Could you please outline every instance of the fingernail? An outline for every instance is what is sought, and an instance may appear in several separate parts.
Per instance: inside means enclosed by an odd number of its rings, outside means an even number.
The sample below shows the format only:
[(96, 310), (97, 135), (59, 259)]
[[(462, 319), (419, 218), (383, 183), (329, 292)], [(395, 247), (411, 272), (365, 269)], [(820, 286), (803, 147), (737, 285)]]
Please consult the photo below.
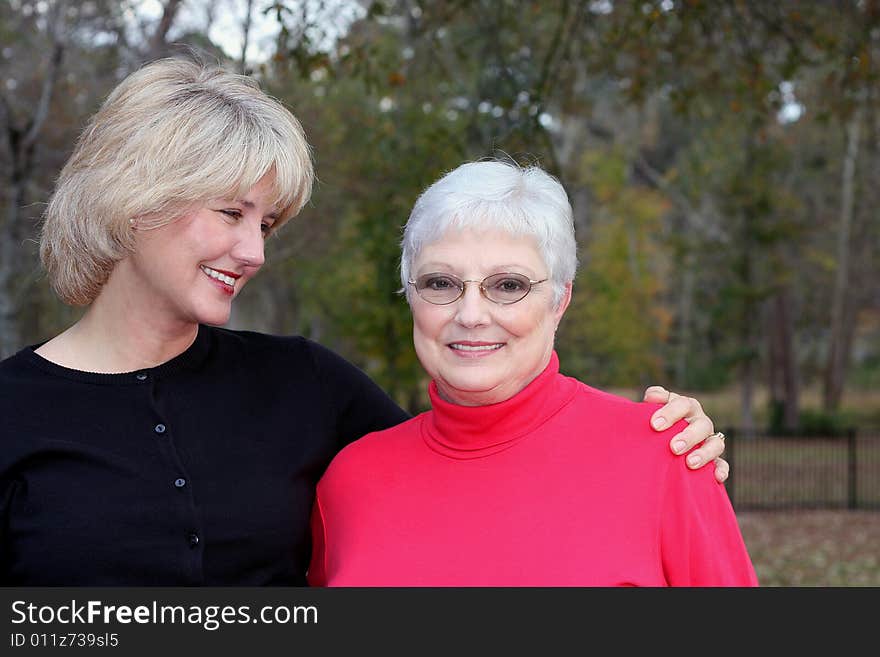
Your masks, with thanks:
[(680, 454), (685, 450), (687, 445), (685, 441), (678, 440), (673, 443), (673, 449), (676, 454)]
[(656, 417), (652, 422), (652, 426), (658, 430), (662, 429), (666, 426), (666, 422), (665, 418), (661, 417)]
[(697, 455), (693, 454), (695, 455), (692, 455), (688, 456), (687, 461), (690, 466), (696, 466), (700, 464), (701, 462), (701, 458)]

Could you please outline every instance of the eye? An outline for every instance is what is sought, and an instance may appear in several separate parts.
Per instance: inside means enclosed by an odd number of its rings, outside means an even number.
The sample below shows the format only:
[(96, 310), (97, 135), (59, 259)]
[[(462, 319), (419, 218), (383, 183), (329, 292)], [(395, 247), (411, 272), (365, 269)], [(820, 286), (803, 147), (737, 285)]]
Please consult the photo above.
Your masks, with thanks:
[(218, 211), (224, 215), (236, 221), (240, 220), (242, 217), (242, 211), (235, 209), (222, 209)]
[(447, 276), (433, 275), (423, 279), (421, 286), (424, 289), (439, 291), (444, 291), (452, 289), (460, 289), (455, 280)]
[(515, 293), (525, 291), (527, 288), (527, 283), (521, 279), (512, 277), (506, 277), (497, 281), (493, 281), (493, 288), (501, 292), (508, 293)]
[(273, 225), (272, 223), (265, 223), (265, 222), (261, 224), (261, 230), (264, 237), (270, 235), (272, 231)]

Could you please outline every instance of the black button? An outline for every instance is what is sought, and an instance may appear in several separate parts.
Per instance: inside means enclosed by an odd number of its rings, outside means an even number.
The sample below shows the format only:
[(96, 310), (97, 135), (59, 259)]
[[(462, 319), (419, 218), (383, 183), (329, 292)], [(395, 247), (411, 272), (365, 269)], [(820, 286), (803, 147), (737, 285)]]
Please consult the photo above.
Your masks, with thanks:
[(160, 423), (156, 425), (154, 429), (156, 433), (161, 434), (165, 432), (166, 431), (166, 427), (165, 425)]
[(174, 486), (178, 488), (183, 488), (186, 484), (186, 480), (182, 478), (178, 478), (174, 480)]
[(145, 373), (139, 373), (135, 375), (135, 378), (140, 381), (145, 381), (148, 377), (149, 376)]
[(198, 535), (195, 533), (190, 533), (188, 536), (188, 540), (191, 547), (195, 547), (199, 544), (200, 540)]

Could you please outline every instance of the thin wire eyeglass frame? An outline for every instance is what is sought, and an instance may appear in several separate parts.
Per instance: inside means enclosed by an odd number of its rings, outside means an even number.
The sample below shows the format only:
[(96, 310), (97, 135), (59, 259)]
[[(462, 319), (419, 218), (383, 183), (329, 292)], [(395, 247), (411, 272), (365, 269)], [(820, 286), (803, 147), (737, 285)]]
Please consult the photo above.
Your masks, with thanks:
[[(418, 281), (408, 279), (407, 283), (413, 286), (418, 296), (427, 302), (436, 305), (449, 305), (461, 299), (465, 293), (467, 283), (477, 283), (483, 297), (489, 301), (498, 305), (511, 305), (520, 301), (526, 297), (531, 291), (534, 286), (541, 283), (547, 282), (550, 279), (533, 280), (514, 272), (502, 272), (488, 276), (481, 280), (469, 279), (460, 279), (450, 274), (432, 273), (425, 274), (419, 277), (420, 279), (435, 276), (440, 276), (450, 279), (454, 284), (457, 282), (456, 286), (459, 290), (459, 294), (453, 299), (445, 302), (440, 302), (429, 299), (422, 295), (418, 286)], [(487, 280), (494, 278), (501, 277), (501, 279), (506, 276), (511, 276), (529, 283), (529, 287), (520, 298), (512, 301), (499, 301), (491, 298), (488, 293), (484, 285)]]

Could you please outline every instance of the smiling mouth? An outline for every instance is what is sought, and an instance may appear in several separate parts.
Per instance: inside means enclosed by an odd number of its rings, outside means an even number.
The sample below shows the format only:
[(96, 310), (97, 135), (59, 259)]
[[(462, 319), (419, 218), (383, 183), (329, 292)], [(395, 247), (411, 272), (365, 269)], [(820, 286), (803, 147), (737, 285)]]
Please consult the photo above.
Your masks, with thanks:
[(230, 287), (234, 287), (236, 279), (241, 276), (230, 272), (224, 272), (210, 268), (204, 265), (200, 265), (201, 270), (209, 277), (222, 283)]
[(504, 343), (491, 343), (477, 344), (455, 343), (450, 343), (448, 346), (453, 350), (465, 352), (488, 352), (495, 351), (505, 346)]

